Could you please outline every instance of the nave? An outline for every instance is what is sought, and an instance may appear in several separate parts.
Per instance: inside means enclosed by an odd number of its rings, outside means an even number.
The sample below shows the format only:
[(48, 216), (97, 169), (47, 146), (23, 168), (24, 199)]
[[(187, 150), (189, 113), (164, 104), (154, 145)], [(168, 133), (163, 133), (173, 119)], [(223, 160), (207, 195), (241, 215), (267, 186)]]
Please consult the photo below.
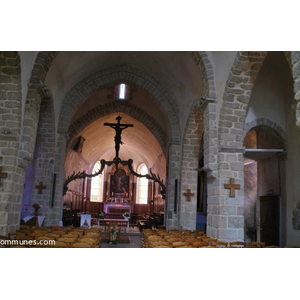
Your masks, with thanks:
[(15, 232), (9, 233), (8, 237), (0, 236), (0, 247), (5, 248), (281, 248), (275, 245), (267, 246), (264, 242), (256, 241), (252, 241), (248, 243), (239, 241), (223, 242), (207, 236), (205, 231), (201, 230), (177, 230), (155, 229), (144, 229), (140, 233), (138, 228), (131, 228), (131, 232), (124, 233), (120, 227), (118, 231), (115, 244), (108, 238), (109, 230), (104, 229), (104, 226), (94, 227), (88, 229), (84, 227), (77, 228), (72, 226), (64, 226), (66, 227), (56, 226), (42, 227), (21, 225), (20, 229)]

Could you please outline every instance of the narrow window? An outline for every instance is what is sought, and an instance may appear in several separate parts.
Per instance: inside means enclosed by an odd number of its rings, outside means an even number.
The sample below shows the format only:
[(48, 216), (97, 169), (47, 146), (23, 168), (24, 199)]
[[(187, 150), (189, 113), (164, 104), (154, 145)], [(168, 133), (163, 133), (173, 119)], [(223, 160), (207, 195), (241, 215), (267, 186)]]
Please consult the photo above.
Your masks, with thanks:
[[(93, 177), (92, 176), (91, 187), (91, 192), (90, 201), (93, 202), (103, 202), (103, 176), (101, 173), (100, 175)], [(94, 166), (93, 170), (93, 174), (100, 170), (100, 162), (98, 161)]]
[(126, 85), (124, 84), (120, 84), (119, 95), (119, 99), (125, 99)]
[(114, 96), (115, 100), (128, 100), (130, 97), (130, 86), (124, 83), (122, 83), (120, 84), (115, 86), (115, 92)]
[[(148, 202), (148, 179), (144, 178), (146, 177), (142, 177), (137, 179), (137, 198), (136, 203), (139, 204), (147, 204)], [(137, 173), (141, 174), (142, 175), (148, 174), (148, 170), (145, 164), (141, 164), (138, 168)]]

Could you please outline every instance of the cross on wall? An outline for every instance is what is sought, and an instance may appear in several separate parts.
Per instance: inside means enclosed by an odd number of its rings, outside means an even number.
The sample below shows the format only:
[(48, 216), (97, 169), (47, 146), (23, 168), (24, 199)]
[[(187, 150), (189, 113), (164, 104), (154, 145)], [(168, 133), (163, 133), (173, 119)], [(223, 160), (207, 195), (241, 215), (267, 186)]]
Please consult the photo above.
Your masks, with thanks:
[(230, 189), (230, 192), (229, 197), (235, 197), (235, 189), (240, 189), (240, 184), (235, 184), (235, 180), (234, 178), (230, 178), (230, 184), (224, 184), (224, 188), (226, 189)]
[(38, 194), (42, 194), (42, 190), (47, 188), (45, 187), (47, 186), (43, 185), (43, 184), (42, 180), (40, 183), (39, 181), (39, 185), (36, 185), (35, 188), (38, 189)]
[(193, 192), (192, 194), (190, 189), (186, 190), (189, 192), (185, 193), (184, 192), (184, 196), (187, 196), (187, 201), (191, 201), (191, 196), (194, 196), (194, 194)]

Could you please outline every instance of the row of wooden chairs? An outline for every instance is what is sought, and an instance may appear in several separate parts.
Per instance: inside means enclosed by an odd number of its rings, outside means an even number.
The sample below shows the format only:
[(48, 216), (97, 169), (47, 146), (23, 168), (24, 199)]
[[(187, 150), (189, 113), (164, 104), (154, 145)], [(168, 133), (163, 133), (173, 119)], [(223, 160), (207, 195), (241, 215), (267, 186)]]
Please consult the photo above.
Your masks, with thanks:
[(279, 246), (266, 246), (264, 242), (256, 241), (247, 243), (240, 241), (224, 242), (207, 236), (205, 232), (201, 230), (197, 230), (193, 231), (189, 230), (170, 230), (168, 231), (164, 229), (144, 229), (143, 233), (142, 244), (142, 248), (268, 248), (276, 248)]
[[(12, 240), (23, 241), (20, 243), (26, 247), (35, 247), (68, 248), (84, 248), (101, 247), (101, 228), (93, 228), (89, 229), (82, 227), (78, 228), (74, 228), (73, 226), (62, 227), (58, 226), (40, 227), (30, 227), (25, 225), (21, 225), (19, 230), (8, 234), (8, 239)], [(33, 245), (32, 241), (35, 241)]]

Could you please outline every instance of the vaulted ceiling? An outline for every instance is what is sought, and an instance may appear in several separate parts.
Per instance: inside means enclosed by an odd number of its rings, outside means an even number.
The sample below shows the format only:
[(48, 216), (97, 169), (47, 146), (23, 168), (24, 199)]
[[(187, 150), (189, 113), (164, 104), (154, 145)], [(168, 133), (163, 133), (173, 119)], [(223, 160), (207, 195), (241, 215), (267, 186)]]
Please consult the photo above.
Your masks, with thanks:
[[(163, 86), (172, 95), (178, 120), (183, 120), (179, 127), (184, 128), (186, 120), (189, 114), (190, 106), (202, 96), (202, 80), (200, 72), (189, 52), (153, 52), (145, 51), (137, 52), (133, 51), (111, 52), (93, 51), (89, 52), (59, 52), (51, 65), (46, 78), (46, 83), (52, 94), (54, 103), (56, 119), (59, 116), (62, 102), (70, 89), (83, 80), (102, 70), (121, 65), (130, 66), (148, 75)], [(122, 138), (125, 144), (121, 146), (120, 155), (122, 159), (132, 158), (136, 161), (146, 161), (150, 167), (156, 163), (159, 157), (165, 154), (160, 144), (146, 127), (132, 116), (121, 113), (123, 123), (134, 123), (134, 127), (123, 131)], [(88, 125), (78, 134), (85, 138), (83, 154), (87, 161), (91, 163), (100, 158), (110, 159), (114, 158), (114, 130), (102, 125), (106, 122), (115, 122), (119, 112), (102, 117)], [(135, 91), (130, 103), (140, 109), (156, 122), (157, 126), (165, 130), (166, 142), (170, 137), (170, 126), (166, 111), (156, 102), (139, 86), (135, 86)], [(73, 113), (71, 123), (83, 116), (87, 116), (95, 107), (111, 102), (108, 90), (104, 89), (96, 92), (85, 100)]]

